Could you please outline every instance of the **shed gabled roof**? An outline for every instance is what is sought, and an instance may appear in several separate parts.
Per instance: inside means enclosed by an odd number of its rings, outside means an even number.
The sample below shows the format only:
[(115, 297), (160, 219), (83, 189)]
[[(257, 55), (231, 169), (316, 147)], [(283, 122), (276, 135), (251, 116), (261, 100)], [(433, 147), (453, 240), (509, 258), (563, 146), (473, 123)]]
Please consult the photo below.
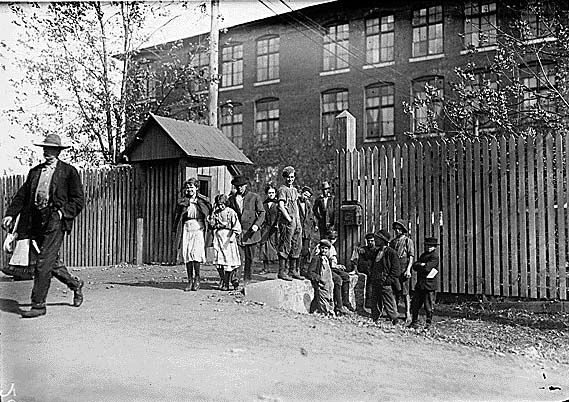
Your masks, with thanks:
[[(215, 127), (151, 114), (137, 134), (134, 141), (127, 147), (124, 153), (130, 159), (136, 149), (143, 146), (152, 147), (152, 143), (145, 144), (145, 135), (157, 125), (161, 134), (166, 136), (178, 146), (182, 155), (193, 160), (199, 165), (204, 166), (238, 164), (252, 164), (251, 160), (246, 157), (239, 148), (224, 135), (222, 131)], [(132, 161), (141, 160), (152, 160), (153, 158), (132, 157)], [(163, 159), (167, 156), (161, 155), (156, 158)], [(170, 157), (178, 157), (177, 154)]]

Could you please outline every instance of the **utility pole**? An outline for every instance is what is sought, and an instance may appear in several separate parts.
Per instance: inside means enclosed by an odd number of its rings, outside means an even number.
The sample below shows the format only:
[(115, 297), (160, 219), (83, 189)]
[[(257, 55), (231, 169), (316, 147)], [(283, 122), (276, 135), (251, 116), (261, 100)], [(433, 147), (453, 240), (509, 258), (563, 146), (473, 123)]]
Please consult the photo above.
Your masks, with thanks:
[(219, 29), (218, 25), (219, 19), (219, 0), (211, 0), (211, 16), (210, 39), (210, 74), (209, 97), (209, 124), (214, 127), (218, 127), (218, 84), (219, 42)]

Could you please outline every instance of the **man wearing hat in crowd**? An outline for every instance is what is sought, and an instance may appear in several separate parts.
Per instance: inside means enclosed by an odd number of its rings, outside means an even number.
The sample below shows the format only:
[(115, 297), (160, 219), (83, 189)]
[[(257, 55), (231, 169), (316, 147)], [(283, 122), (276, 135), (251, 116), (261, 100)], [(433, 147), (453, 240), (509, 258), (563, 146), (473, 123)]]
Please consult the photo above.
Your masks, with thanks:
[(424, 242), (425, 246), (425, 251), (421, 254), (416, 262), (412, 264), (412, 269), (417, 272), (417, 282), (415, 287), (411, 305), (412, 319), (410, 326), (414, 328), (418, 328), (418, 317), (420, 308), (424, 305), (426, 314), (426, 329), (432, 324), (433, 308), (435, 303), (437, 286), (437, 278), (439, 263), (439, 257), (437, 249), (439, 243), (437, 238), (431, 237), (427, 237)]
[[(298, 190), (294, 187), (295, 175), (295, 169), (291, 166), (287, 166), (283, 169), (282, 176), (285, 181), (284, 185), (280, 186), (277, 192), (277, 198), (280, 212), (278, 253), (279, 257), (279, 267), (278, 278), (289, 281), (293, 279), (304, 280), (294, 269), (300, 256), (302, 243), (302, 226), (300, 220), (298, 201)], [(288, 273), (292, 273), (292, 278)]]
[(378, 247), (378, 251), (370, 272), (370, 277), (372, 284), (371, 317), (374, 321), (378, 321), (381, 315), (381, 309), (381, 305), (393, 324), (397, 324), (398, 316), (394, 291), (399, 291), (399, 276), (400, 272), (399, 263), (399, 259), (395, 250), (389, 247), (390, 233), (382, 229), (378, 231), (376, 240)]
[(302, 228), (302, 242), (300, 259), (296, 261), (300, 263), (300, 270), (296, 266), (292, 274), (300, 272), (300, 275), (306, 277), (307, 275), (307, 265), (310, 261), (310, 255), (312, 248), (312, 238), (315, 232), (316, 224), (313, 213), (312, 206), (310, 199), (312, 195), (312, 189), (307, 186), (303, 186), (299, 194), (298, 203), (300, 221)]
[(42, 147), (45, 162), (31, 169), (25, 182), (13, 198), (2, 221), (2, 225), (6, 230), (10, 230), (16, 217), (20, 215), (18, 230), (29, 234), (30, 238), (35, 240), (39, 248), (39, 253), (34, 273), (34, 280), (31, 298), (31, 310), (20, 313), (25, 319), (46, 315), (46, 302), (52, 275), (66, 285), (74, 292), (73, 306), (78, 307), (83, 303), (82, 289), (84, 284), (82, 280), (71, 275), (59, 258), (59, 253), (65, 234), (71, 232), (73, 221), (84, 207), (84, 193), (79, 174), (74, 167), (58, 159), (60, 152), (70, 146), (62, 145), (60, 137), (55, 134), (50, 134), (41, 142), (33, 144)]
[(331, 192), (331, 186), (326, 180), (321, 185), (322, 193), (316, 200), (313, 208), (315, 217), (317, 221), (319, 233), (321, 239), (326, 238), (329, 231), (335, 228), (335, 213), (334, 198)]
[(366, 275), (365, 296), (365, 308), (371, 308), (371, 292), (372, 290), (370, 276), (370, 270), (379, 250), (376, 243), (376, 235), (373, 233), (367, 233), (364, 238), (366, 243), (363, 246), (359, 245), (353, 250), (350, 261), (353, 270)]
[(396, 294), (396, 300), (398, 305), (400, 298), (403, 298), (405, 303), (405, 318), (407, 323), (411, 319), (410, 300), (409, 284), (411, 276), (411, 268), (413, 263), (415, 251), (414, 242), (408, 235), (408, 230), (404, 220), (398, 220), (393, 223), (392, 227), (395, 233), (395, 238), (390, 242), (390, 247), (396, 251), (399, 258), (400, 268), (402, 271), (399, 277), (401, 291)]
[[(260, 242), (261, 238), (261, 233), (260, 229), (265, 219), (265, 212), (262, 199), (257, 193), (252, 192), (248, 190), (249, 180), (245, 177), (240, 175), (233, 178), (232, 183), (236, 190), (228, 199), (228, 206), (236, 212), (241, 225), (242, 232), (238, 242), (244, 264), (244, 280), (246, 284), (251, 280), (252, 274), (252, 264), (254, 257), (254, 249), (256, 244)], [(235, 273), (234, 280), (238, 283), (239, 273)]]

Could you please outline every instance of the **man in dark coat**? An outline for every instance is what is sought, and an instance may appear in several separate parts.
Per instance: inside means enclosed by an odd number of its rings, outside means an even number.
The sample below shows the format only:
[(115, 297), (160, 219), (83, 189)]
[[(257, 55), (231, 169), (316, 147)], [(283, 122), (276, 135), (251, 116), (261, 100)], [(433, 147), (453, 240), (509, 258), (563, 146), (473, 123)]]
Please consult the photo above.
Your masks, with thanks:
[[(298, 203), (300, 221), (302, 228), (302, 242), (300, 259), (295, 261), (300, 264), (300, 275), (306, 277), (307, 275), (308, 264), (310, 261), (310, 256), (312, 249), (312, 236), (314, 235), (316, 224), (313, 213), (313, 207), (310, 199), (312, 195), (312, 190), (309, 186), (304, 186), (299, 194)], [(298, 267), (294, 267), (293, 275), (299, 273)]]
[(425, 252), (422, 253), (417, 261), (412, 265), (412, 269), (417, 272), (417, 280), (411, 304), (412, 321), (410, 326), (414, 328), (418, 327), (418, 317), (420, 308), (424, 305), (426, 313), (426, 325), (427, 329), (432, 324), (433, 310), (435, 302), (437, 286), (437, 278), (439, 263), (439, 258), (437, 250), (438, 240), (432, 236), (425, 238)]
[[(261, 233), (260, 229), (265, 219), (265, 212), (262, 199), (259, 195), (248, 190), (249, 180), (243, 176), (235, 176), (231, 183), (237, 191), (228, 198), (228, 206), (236, 211), (242, 227), (242, 233), (238, 243), (244, 260), (244, 281), (248, 283), (251, 279), (252, 272), (251, 268), (254, 257), (254, 246), (261, 241)], [(238, 275), (233, 278), (238, 281)]]
[(331, 186), (326, 180), (322, 184), (322, 195), (319, 196), (314, 203), (313, 212), (318, 224), (319, 234), (321, 239), (326, 238), (329, 231), (335, 229), (335, 211), (334, 198), (331, 192)]
[(73, 305), (78, 308), (83, 302), (82, 290), (84, 282), (77, 277), (73, 277), (59, 259), (59, 252), (66, 232), (70, 233), (74, 219), (84, 207), (84, 193), (79, 174), (74, 167), (58, 159), (60, 152), (68, 146), (62, 145), (60, 137), (55, 134), (50, 134), (42, 142), (33, 144), (43, 147), (45, 162), (31, 169), (26, 180), (11, 202), (2, 221), (2, 226), (9, 231), (16, 217), (20, 215), (19, 230), (28, 234), (30, 238), (36, 240), (40, 251), (34, 273), (34, 282), (31, 297), (31, 310), (22, 312), (22, 317), (31, 318), (46, 315), (46, 301), (52, 275), (74, 291)]
[(390, 233), (384, 230), (380, 230), (377, 234), (378, 252), (374, 262), (370, 270), (370, 278), (372, 285), (371, 317), (375, 321), (379, 320), (381, 313), (380, 302), (389, 318), (394, 325), (397, 324), (398, 316), (394, 291), (399, 289), (399, 278), (400, 272), (399, 259), (396, 251), (388, 246), (390, 239)]

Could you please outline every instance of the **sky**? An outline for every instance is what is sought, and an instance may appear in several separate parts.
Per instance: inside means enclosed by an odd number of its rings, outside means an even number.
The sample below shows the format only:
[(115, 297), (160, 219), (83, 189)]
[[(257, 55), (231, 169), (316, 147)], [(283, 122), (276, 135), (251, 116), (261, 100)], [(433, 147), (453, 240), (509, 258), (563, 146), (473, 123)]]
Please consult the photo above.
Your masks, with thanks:
[[(180, 7), (180, 12), (172, 15), (177, 16), (164, 27), (165, 20), (158, 19), (149, 23), (147, 27), (148, 32), (152, 33), (152, 37), (147, 44), (148, 46), (191, 36), (209, 31), (210, 19), (209, 6), (205, 13), (199, 12), (198, 5), (204, 1), (193, 1), (185, 8)], [(22, 166), (15, 156), (21, 146), (28, 146), (39, 137), (20, 127), (11, 125), (5, 116), (0, 113), (0, 174), (26, 173), (30, 166)], [(232, 26), (242, 23), (268, 17), (275, 14), (257, 0), (220, 0), (220, 13), (221, 17), (220, 28)], [(11, 60), (3, 59), (0, 55), (0, 64), (5, 65), (5, 70), (0, 72), (0, 112), (14, 105), (15, 94), (10, 85), (10, 78), (19, 78), (19, 71), (11, 64)], [(0, 40), (11, 46), (15, 44), (18, 37), (21, 33), (21, 28), (12, 23), (11, 11), (6, 3), (0, 3)], [(262, 0), (271, 8), (279, 13), (290, 11), (283, 2), (295, 9), (302, 8), (331, 0), (287, 0), (282, 2), (278, 0)], [(38, 152), (36, 158), (41, 158)]]

